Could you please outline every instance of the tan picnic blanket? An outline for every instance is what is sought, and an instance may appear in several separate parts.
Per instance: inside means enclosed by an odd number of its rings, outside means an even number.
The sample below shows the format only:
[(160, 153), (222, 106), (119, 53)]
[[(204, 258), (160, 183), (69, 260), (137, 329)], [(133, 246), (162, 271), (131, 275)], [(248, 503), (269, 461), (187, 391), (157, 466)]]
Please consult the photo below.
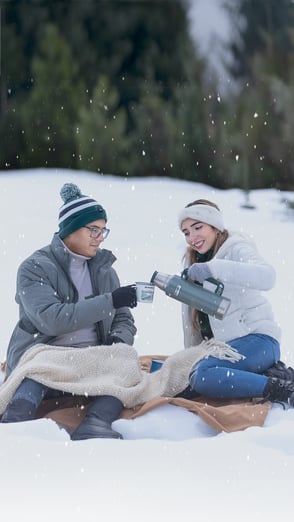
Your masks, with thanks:
[[(55, 399), (44, 400), (38, 410), (36, 418), (46, 416), (68, 429), (75, 429), (83, 418), (91, 402), (91, 396), (110, 394), (119, 398), (125, 405), (121, 417), (131, 419), (143, 414), (158, 406), (169, 403), (183, 407), (197, 414), (206, 422), (218, 431), (232, 432), (252, 426), (262, 426), (270, 407), (270, 403), (261, 404), (258, 400), (227, 401), (206, 399), (202, 397), (192, 400), (175, 397), (187, 387), (189, 373), (193, 365), (203, 358), (211, 355), (233, 361), (239, 358), (235, 350), (222, 343), (211, 340), (189, 349), (180, 351), (170, 356), (155, 355), (139, 356), (133, 347), (123, 344), (108, 346), (99, 346), (82, 349), (37, 345), (26, 352), (17, 367), (0, 388), (0, 415), (3, 411), (24, 377), (30, 377), (47, 385), (51, 388), (75, 394), (74, 396), (58, 398), (58, 407)], [(153, 373), (148, 372), (153, 358), (165, 361), (161, 369)]]

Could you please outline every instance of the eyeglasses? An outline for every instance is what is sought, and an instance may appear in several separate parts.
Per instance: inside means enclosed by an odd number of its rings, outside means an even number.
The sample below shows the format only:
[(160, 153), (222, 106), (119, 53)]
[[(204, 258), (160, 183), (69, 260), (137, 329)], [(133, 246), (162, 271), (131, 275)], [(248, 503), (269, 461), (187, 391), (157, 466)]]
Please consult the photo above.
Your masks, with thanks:
[(85, 226), (82, 228), (87, 228), (90, 232), (90, 237), (94, 239), (97, 239), (102, 235), (105, 240), (108, 236), (111, 230), (105, 227), (102, 228), (94, 226)]

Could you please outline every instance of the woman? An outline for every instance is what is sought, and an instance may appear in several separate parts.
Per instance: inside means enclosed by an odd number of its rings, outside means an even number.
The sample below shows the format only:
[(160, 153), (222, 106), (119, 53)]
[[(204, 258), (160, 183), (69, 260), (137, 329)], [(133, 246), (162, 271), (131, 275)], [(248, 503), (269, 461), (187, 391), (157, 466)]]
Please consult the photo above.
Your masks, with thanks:
[(221, 280), (224, 285), (224, 296), (232, 301), (225, 317), (220, 320), (183, 305), (183, 318), (184, 340), (186, 348), (213, 337), (235, 348), (243, 357), (240, 361), (232, 363), (212, 357), (203, 360), (194, 366), (190, 374), (190, 385), (193, 391), (207, 397), (222, 398), (238, 398), (263, 397), (268, 400), (294, 403), (294, 383), (280, 379), (267, 377), (264, 373), (280, 359), (280, 329), (274, 319), (271, 307), (262, 292), (272, 289), (275, 282), (275, 271), (259, 254), (253, 242), (242, 234), (228, 231), (224, 226), (222, 213), (214, 203), (204, 199), (200, 199), (187, 205), (179, 214), (179, 225), (188, 245), (185, 256), (185, 271), (188, 277), (197, 284), (205, 284), (205, 280), (211, 277)]

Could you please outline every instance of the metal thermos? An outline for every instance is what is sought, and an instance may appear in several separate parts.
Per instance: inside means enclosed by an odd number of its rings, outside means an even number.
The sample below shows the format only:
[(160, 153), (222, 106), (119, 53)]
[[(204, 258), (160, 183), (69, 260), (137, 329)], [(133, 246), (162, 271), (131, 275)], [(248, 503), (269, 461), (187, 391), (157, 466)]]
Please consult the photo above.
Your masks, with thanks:
[(155, 271), (152, 276), (150, 282), (164, 291), (166, 295), (173, 298), (209, 315), (216, 317), (218, 319), (222, 319), (226, 313), (230, 305), (230, 300), (221, 296), (224, 286), (222, 282), (213, 278), (209, 278), (205, 281), (212, 290), (203, 287), (177, 275), (169, 275)]

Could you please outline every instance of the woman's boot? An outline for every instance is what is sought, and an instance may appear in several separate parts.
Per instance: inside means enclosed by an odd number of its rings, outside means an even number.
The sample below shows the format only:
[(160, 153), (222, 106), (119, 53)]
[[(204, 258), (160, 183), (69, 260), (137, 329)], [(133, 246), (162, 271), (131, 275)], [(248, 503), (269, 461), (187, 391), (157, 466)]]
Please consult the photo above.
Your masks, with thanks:
[(268, 381), (266, 385), (263, 393), (264, 399), (273, 402), (283, 402), (293, 407), (294, 405), (294, 380), (286, 380), (275, 377), (269, 377)]

